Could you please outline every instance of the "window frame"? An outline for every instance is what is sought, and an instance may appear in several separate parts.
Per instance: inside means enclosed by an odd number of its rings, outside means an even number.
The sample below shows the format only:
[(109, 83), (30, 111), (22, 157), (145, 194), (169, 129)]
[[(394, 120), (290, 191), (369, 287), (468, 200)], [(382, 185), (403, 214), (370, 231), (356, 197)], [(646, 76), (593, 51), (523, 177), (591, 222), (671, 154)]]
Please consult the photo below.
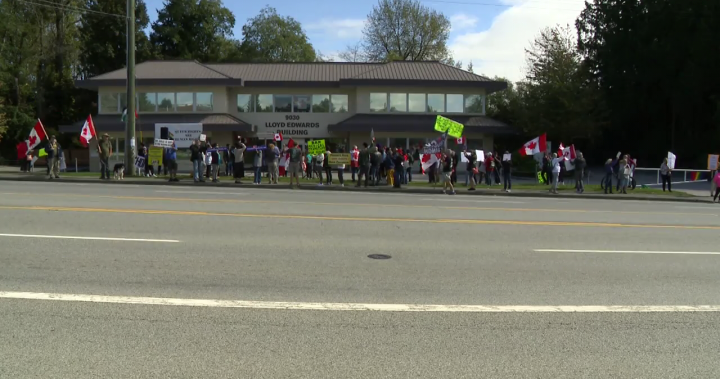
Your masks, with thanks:
[[(214, 93), (212, 92), (193, 92), (193, 112), (205, 112), (209, 113), (214, 112)], [(210, 94), (210, 110), (201, 110), (203, 111), (198, 110), (198, 104), (197, 95), (199, 94)]]
[[(316, 93), (311, 95), (311, 102), (310, 113), (316, 113), (321, 114), (328, 113), (332, 113), (332, 95), (328, 93), (329, 94), (316, 94)], [(314, 111), (315, 101), (315, 96), (327, 96), (329, 107), (327, 112), (316, 112)]]
[[(485, 113), (485, 105), (486, 99), (485, 95), (479, 94), (464, 94), (463, 105), (463, 109), (464, 113), (471, 114), (480, 114), (484, 115)], [(476, 96), (480, 97), (481, 101), (481, 113), (475, 112), (467, 112), (467, 105), (466, 100), (471, 96)]]
[[(110, 95), (114, 95), (116, 98), (116, 108), (114, 112), (110, 112), (106, 113), (104, 110), (102, 113), (110, 114), (121, 113), (120, 106), (120, 93), (109, 93), (109, 96)], [(103, 103), (102, 98), (103, 94), (99, 93), (98, 94), (98, 106), (99, 110), (103, 110), (103, 106), (104, 102)], [(105, 93), (105, 95), (108, 95), (108, 93)]]
[[(427, 113), (427, 93), (408, 93), (407, 96), (407, 113)], [(410, 108), (410, 95), (421, 95), (423, 98), (423, 110), (419, 111), (411, 111)]]
[[(451, 93), (446, 93), (445, 96), (445, 113), (457, 113), (461, 114), (464, 113), (465, 109), (465, 94)], [(448, 96), (450, 96), (451, 95), (458, 95), (462, 97), (462, 109), (460, 112), (456, 111), (450, 111), (448, 108)]]
[[(447, 109), (446, 94), (442, 93), (426, 93), (425, 110), (425, 112), (430, 113), (445, 113), (446, 109)], [(442, 110), (434, 110), (432, 111), (428, 110), (430, 95), (440, 95), (442, 98), (443, 103), (443, 107)]]
[[(273, 113), (293, 113), (293, 95), (291, 94), (273, 94)], [(277, 96), (289, 96), (290, 98), (290, 111), (288, 112), (280, 112), (276, 111), (275, 97)]]
[[(254, 109), (254, 113), (275, 113), (274, 108), (275, 110), (274, 94), (270, 93), (261, 93), (259, 94), (254, 94), (256, 100), (257, 101), (253, 103)], [(269, 111), (258, 110), (257, 104), (260, 100), (261, 95), (262, 96), (270, 96), (271, 102), (271, 111), (267, 112)]]
[[(370, 113), (376, 113), (389, 112), (389, 93), (387, 92), (370, 92), (369, 95), (369, 100), (368, 104)], [(374, 94), (378, 95), (380, 94), (384, 94), (385, 96), (385, 109), (381, 111), (375, 110), (373, 110), (372, 105), (372, 98)]]
[[(397, 92), (395, 93), (388, 93), (388, 100), (387, 105), (388, 103), (388, 110), (386, 110), (390, 113), (408, 113), (408, 93), (401, 93)], [(392, 99), (392, 95), (404, 95), (405, 109), (404, 111), (392, 110), (393, 107), (391, 99)]]
[[(156, 112), (161, 113), (174, 113), (177, 111), (176, 100), (177, 97), (175, 92), (156, 92)], [(159, 104), (160, 106), (159, 98), (159, 94), (172, 94), (172, 98), (173, 104), (172, 110), (168, 111), (160, 111)]]
[[(349, 97), (351, 97), (347, 94), (338, 93), (334, 94), (330, 94), (330, 112), (328, 113), (349, 113), (350, 111), (350, 101)], [(333, 95), (334, 96), (344, 96), (346, 100), (345, 104), (347, 105), (346, 111), (344, 112), (338, 112), (334, 111)]]
[[(313, 94), (295, 94), (291, 95), (291, 108), (292, 112), (290, 113), (312, 113), (312, 102)], [(307, 112), (297, 112), (295, 109), (295, 96), (301, 96), (308, 97), (310, 98), (309, 109)]]
[(196, 111), (195, 104), (196, 106), (195, 97), (195, 93), (193, 92), (175, 92), (175, 112), (188, 112), (184, 110), (180, 111), (178, 109), (178, 94), (190, 94), (192, 99), (191, 112), (195, 112)]
[[(254, 94), (242, 93), (237, 93), (236, 96), (236, 109), (237, 113), (255, 113), (255, 109)], [(241, 112), (238, 110), (240, 106), (239, 101), (239, 97), (242, 96), (249, 96), (249, 100), (248, 104), (249, 104), (251, 109), (250, 109), (246, 112)]]
[[(136, 109), (138, 113), (157, 113), (158, 106), (157, 97), (157, 92), (140, 92), (136, 93)], [(140, 94), (144, 94), (148, 95), (149, 94), (153, 94), (154, 96), (154, 110), (150, 111), (146, 111), (140, 110), (139, 96)]]

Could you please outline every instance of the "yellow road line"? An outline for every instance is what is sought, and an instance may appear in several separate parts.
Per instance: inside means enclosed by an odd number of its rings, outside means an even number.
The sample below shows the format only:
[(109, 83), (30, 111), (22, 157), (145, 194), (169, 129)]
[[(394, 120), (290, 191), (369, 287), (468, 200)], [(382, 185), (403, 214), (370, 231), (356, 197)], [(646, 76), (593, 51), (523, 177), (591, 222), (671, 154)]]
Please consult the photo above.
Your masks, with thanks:
[[(42, 197), (63, 197), (96, 198), (127, 200), (154, 201), (214, 203), (257, 204), (293, 204), (300, 205), (343, 206), (380, 207), (433, 209), (496, 211), (525, 212), (579, 213), (600, 213), (625, 214), (681, 215), (690, 216), (704, 216), (717, 217), (717, 214), (703, 213), (661, 212), (625, 211), (569, 209), (535, 208), (482, 207), (470, 207), (427, 205), (393, 204), (355, 203), (321, 202), (282, 201), (270, 200), (247, 200), (225, 199), (183, 198), (159, 197), (129, 196), (93, 195), (67, 194), (43, 194)], [(2, 193), (6, 195), (31, 196), (36, 197), (36, 194), (24, 193)]]
[(649, 228), (682, 229), (720, 230), (720, 226), (698, 226), (631, 224), (611, 223), (581, 222), (522, 221), (496, 220), (441, 219), (384, 218), (380, 217), (348, 217), (326, 216), (258, 214), (232, 213), (225, 213), (189, 211), (155, 210), (131, 209), (89, 208), (30, 206), (26, 207), (18, 206), (0, 206), (0, 210), (17, 210), (75, 212), (140, 214), (165, 215), (201, 216), (215, 216), (249, 218), (284, 219), (348, 221), (370, 222), (374, 221), (385, 222), (403, 222), (426, 223), (457, 224), (487, 225), (542, 226), (573, 226), (596, 227), (629, 228)]

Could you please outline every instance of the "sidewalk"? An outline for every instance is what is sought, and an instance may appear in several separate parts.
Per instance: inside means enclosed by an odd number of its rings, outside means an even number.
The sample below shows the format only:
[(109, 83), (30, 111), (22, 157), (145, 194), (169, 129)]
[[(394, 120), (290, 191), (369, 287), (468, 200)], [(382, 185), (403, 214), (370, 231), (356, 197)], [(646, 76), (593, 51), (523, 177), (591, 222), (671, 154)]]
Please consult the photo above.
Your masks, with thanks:
[[(288, 184), (283, 183), (276, 185), (265, 184), (253, 185), (249, 180), (241, 184), (235, 184), (231, 178), (221, 177), (219, 183), (195, 183), (189, 178), (184, 178), (179, 182), (169, 182), (163, 179), (143, 178), (126, 178), (122, 181), (108, 180), (100, 180), (95, 176), (72, 177), (68, 176), (59, 179), (47, 180), (43, 175), (33, 174), (29, 175), (17, 172), (13, 173), (0, 169), (0, 181), (42, 182), (48, 185), (55, 183), (89, 183), (105, 185), (150, 185), (192, 187), (269, 189), (289, 189)], [(635, 200), (695, 203), (712, 203), (712, 197), (688, 196), (684, 197), (646, 194), (631, 194), (623, 195), (617, 194), (609, 195), (588, 192), (584, 194), (578, 194), (572, 191), (563, 191), (556, 195), (544, 190), (514, 190), (510, 193), (503, 192), (500, 188), (480, 188), (475, 191), (469, 191), (464, 187), (459, 187), (456, 192), (458, 196), (532, 197), (553, 198)], [(346, 182), (347, 186), (332, 185), (318, 186), (316, 182), (301, 180), (300, 190), (359, 192), (425, 194), (442, 195), (442, 188), (419, 187), (405, 186), (399, 189), (383, 185), (377, 187), (357, 188), (350, 180)]]

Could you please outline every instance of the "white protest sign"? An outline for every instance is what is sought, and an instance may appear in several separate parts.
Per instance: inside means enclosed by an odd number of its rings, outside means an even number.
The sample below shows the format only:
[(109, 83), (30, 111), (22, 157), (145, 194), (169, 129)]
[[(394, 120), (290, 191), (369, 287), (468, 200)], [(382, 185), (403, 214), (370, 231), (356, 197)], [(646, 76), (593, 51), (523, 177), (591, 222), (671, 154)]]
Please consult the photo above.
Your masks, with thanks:
[(161, 136), (161, 128), (168, 128), (168, 138), (174, 140), (177, 148), (182, 149), (189, 148), (195, 140), (200, 139), (201, 134), (203, 134), (203, 127), (202, 123), (155, 123), (155, 137)]
[(172, 147), (174, 141), (172, 140), (159, 139), (155, 139), (154, 142), (154, 146), (158, 147), (162, 147), (164, 148), (168, 147)]
[(506, 153), (508, 154), (503, 154), (503, 161), (511, 161), (512, 156), (510, 155), (512, 154)]
[(719, 155), (712, 154), (708, 155), (708, 170), (717, 170), (718, 168), (718, 163), (720, 156), (720, 155)]
[(205, 142), (207, 138), (208, 137), (204, 134), (200, 134), (200, 136), (199, 140), (203, 142)]
[(143, 156), (137, 156), (134, 163), (135, 167), (136, 167), (140, 169), (144, 169), (145, 165), (145, 157)]
[(484, 162), (485, 160), (485, 155), (483, 150), (476, 150), (477, 162)]
[(668, 166), (671, 170), (674, 169), (675, 169), (676, 157), (677, 156), (670, 152), (668, 152), (668, 158), (667, 156), (668, 162)]
[(467, 163), (469, 162), (468, 157), (467, 157), (465, 152), (461, 152), (460, 157), (461, 155), (461, 163)]

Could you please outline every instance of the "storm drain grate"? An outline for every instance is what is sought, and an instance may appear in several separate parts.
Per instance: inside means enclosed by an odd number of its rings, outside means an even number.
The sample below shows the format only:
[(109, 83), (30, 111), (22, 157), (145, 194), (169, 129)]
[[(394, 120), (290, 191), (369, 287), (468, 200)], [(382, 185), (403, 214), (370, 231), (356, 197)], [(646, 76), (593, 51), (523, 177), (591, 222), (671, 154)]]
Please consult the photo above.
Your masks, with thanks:
[(368, 255), (368, 258), (381, 260), (390, 259), (391, 257), (390, 255), (380, 254), (370, 254), (372, 255)]

